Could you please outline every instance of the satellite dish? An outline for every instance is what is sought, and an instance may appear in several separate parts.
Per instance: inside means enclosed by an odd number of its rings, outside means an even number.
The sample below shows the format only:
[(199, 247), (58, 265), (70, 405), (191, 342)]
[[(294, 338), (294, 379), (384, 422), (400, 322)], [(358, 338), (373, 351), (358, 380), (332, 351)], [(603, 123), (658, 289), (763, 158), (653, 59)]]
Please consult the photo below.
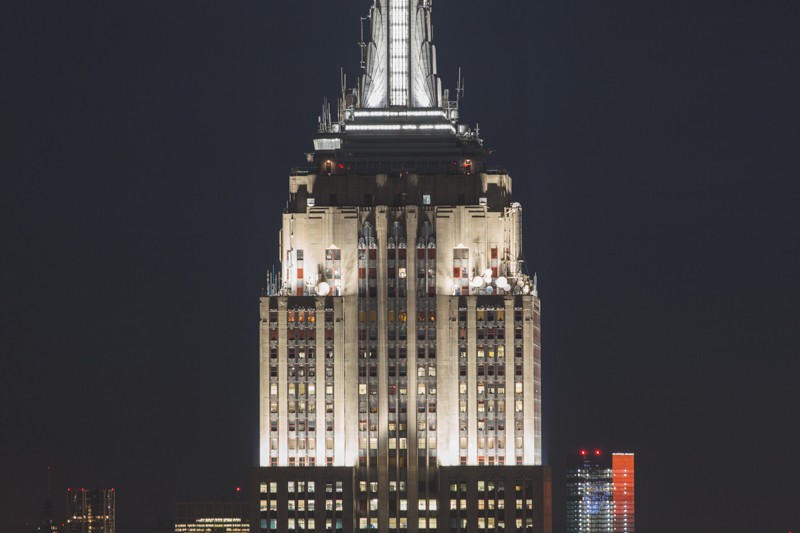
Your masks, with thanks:
[(524, 281), (521, 279), (519, 280), (518, 280), (516, 284), (518, 287), (522, 287), (524, 285)]
[(491, 278), (492, 274), (492, 269), (490, 268), (488, 269), (486, 269), (484, 273), (484, 277), (488, 277)]
[(512, 286), (508, 284), (506, 284), (503, 288), (504, 291), (509, 292), (512, 290)]
[(490, 286), (486, 288), (486, 293), (488, 294), (492, 294), (494, 290), (491, 286)]
[(317, 290), (317, 294), (322, 297), (327, 296), (330, 292), (331, 288), (329, 284), (325, 282), (322, 282), (318, 285)]
[(483, 282), (483, 278), (477, 276), (472, 279), (471, 284), (473, 287), (478, 288), (482, 286)]
[(502, 277), (497, 278), (495, 282), (495, 284), (498, 288), (502, 288), (506, 286), (508, 283), (507, 278), (500, 276)]

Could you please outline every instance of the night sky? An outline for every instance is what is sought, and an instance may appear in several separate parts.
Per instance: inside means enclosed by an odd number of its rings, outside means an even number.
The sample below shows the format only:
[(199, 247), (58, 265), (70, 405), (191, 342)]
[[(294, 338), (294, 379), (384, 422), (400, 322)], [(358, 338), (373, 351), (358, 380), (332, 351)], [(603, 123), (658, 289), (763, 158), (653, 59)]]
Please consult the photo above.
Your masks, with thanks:
[[(555, 470), (555, 527), (563, 531), (563, 456), (584, 447), (637, 453), (637, 519), (641, 533), (783, 533), (800, 529), (800, 343), (800, 5), (796, 0), (655, 2), (637, 0), (525, 1), (435, 0), (435, 38), (444, 87), (454, 87), (458, 66), (464, 67), (467, 90), (461, 113), (496, 151), (492, 166), (505, 166), (513, 175), (515, 199), (524, 205), (527, 267), (538, 273), (543, 307), (545, 455)], [(369, 0), (299, 2), (178, 0), (111, 2), (25, 0), (0, 4), (0, 531), (37, 518), (45, 495), (46, 465), (55, 467), (57, 506), (64, 512), (66, 486), (110, 485), (117, 489), (119, 533), (153, 533), (157, 520), (172, 517), (175, 501), (231, 498), (258, 458), (258, 300), (267, 269), (277, 262), (277, 234), (291, 167), (304, 164), (323, 97), (336, 98), (340, 65), (355, 79), (358, 69), (359, 16), (367, 12)]]

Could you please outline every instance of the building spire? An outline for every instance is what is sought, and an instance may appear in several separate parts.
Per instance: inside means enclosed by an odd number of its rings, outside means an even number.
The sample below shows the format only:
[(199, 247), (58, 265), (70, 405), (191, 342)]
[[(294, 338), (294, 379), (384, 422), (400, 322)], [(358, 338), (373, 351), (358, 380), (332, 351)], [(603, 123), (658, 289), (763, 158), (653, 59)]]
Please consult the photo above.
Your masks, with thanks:
[(370, 12), (371, 28), (371, 42), (366, 45), (366, 64), (361, 86), (362, 90), (361, 103), (364, 108), (404, 107), (409, 108), (438, 108), (442, 106), (441, 85), (437, 75), (436, 52), (432, 40), (432, 28), (430, 15), (432, 0), (375, 0)]

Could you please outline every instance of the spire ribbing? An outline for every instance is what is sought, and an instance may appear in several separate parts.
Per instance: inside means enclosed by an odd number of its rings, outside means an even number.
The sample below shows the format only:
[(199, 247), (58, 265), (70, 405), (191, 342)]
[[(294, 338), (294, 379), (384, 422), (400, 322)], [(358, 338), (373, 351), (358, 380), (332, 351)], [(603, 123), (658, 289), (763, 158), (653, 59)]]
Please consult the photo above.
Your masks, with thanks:
[(362, 103), (365, 108), (405, 107), (410, 108), (441, 108), (440, 85), (437, 74), (435, 47), (432, 43), (431, 0), (376, 0), (370, 12), (371, 26), (371, 41), (367, 46), (366, 65), (362, 83)]

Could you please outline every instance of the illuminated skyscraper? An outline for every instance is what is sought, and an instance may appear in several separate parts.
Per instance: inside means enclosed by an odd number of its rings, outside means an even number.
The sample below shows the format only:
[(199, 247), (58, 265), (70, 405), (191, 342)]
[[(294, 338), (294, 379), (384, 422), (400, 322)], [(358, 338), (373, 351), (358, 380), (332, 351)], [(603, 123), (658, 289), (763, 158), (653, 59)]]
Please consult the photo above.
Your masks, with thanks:
[(82, 489), (68, 489), (66, 533), (115, 533), (115, 492), (113, 488), (88, 490)]
[(568, 457), (567, 484), (567, 533), (635, 533), (635, 483), (634, 454), (624, 453), (603, 454), (598, 450), (591, 452), (584, 450), (579, 454)]
[(260, 467), (254, 478), (256, 529), (286, 531), (474, 531), (487, 530), (550, 532), (550, 472), (541, 463), (540, 303), (535, 280), (526, 274), (522, 262), (522, 206), (512, 200), (512, 177), (487, 165), (488, 152), (477, 130), (459, 122), (459, 92), (442, 91), (431, 36), (430, 0), (378, 0), (369, 11), (371, 41), (362, 45), (364, 72), (353, 90), (344, 83), (335, 118), (326, 103), (307, 168), (294, 170), (289, 179), (289, 201), (280, 232), (281, 275), (271, 277), (261, 303), (261, 418)]

